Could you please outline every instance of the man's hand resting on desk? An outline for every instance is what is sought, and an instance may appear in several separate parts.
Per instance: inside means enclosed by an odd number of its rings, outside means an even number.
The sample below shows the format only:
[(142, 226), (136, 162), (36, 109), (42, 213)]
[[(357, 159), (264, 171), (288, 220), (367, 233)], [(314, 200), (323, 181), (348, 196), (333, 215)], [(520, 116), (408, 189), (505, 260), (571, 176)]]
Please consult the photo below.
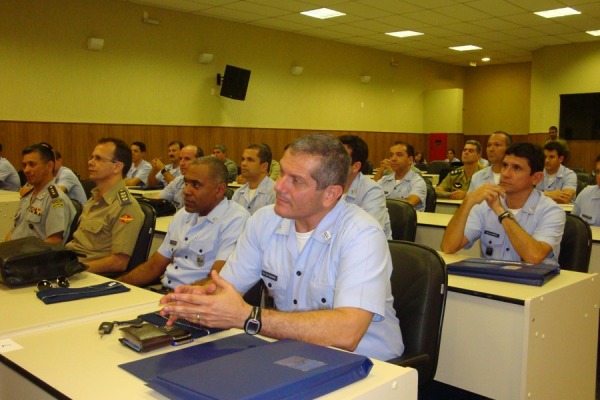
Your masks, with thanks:
[(239, 292), (229, 283), (220, 277), (217, 272), (211, 271), (211, 278), (213, 282), (205, 286), (198, 286), (182, 285), (175, 288), (174, 292), (166, 295), (160, 300), (160, 304), (165, 306), (160, 312), (161, 317), (169, 315), (167, 325), (171, 325), (180, 318), (209, 327), (220, 328), (243, 328), (245, 322), (253, 307), (246, 303)]

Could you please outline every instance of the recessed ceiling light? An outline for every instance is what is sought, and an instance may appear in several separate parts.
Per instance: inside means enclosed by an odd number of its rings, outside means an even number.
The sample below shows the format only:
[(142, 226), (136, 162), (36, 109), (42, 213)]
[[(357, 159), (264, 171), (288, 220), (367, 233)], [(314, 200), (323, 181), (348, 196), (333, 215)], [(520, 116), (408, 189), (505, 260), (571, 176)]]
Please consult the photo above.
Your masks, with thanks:
[(483, 62), (489, 62), (491, 59), (489, 57), (485, 57), (480, 60)]
[(553, 18), (571, 15), (575, 15), (580, 14), (582, 13), (578, 11), (569, 7), (565, 7), (567, 8), (563, 8), (543, 11), (538, 12), (534, 12), (534, 14), (538, 15), (545, 18)]
[(401, 38), (415, 36), (423, 35), (423, 33), (409, 30), (403, 30), (405, 31), (390, 32), (384, 33), (387, 35), (393, 36)]
[(594, 30), (592, 31), (586, 31), (586, 33), (591, 35), (594, 36), (600, 36), (600, 30)]
[(301, 14), (315, 18), (321, 19), (325, 19), (342, 16), (347, 15), (344, 13), (333, 10), (325, 8), (322, 8), (318, 9), (301, 12)]
[(477, 46), (471, 45), (463, 45), (465, 46), (461, 46), (449, 47), (450, 49), (458, 51), (464, 51), (481, 50), (482, 48)]

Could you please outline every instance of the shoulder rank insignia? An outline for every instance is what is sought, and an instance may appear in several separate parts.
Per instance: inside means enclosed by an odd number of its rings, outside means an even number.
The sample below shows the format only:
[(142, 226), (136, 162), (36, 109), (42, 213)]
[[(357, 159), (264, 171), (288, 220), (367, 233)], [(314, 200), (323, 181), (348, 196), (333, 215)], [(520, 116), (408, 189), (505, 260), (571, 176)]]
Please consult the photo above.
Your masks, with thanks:
[(54, 185), (50, 185), (48, 188), (48, 192), (50, 193), (51, 198), (55, 199), (59, 197), (59, 195), (57, 189)]
[(449, 174), (454, 176), (457, 175), (461, 174), (463, 172), (463, 168), (459, 168), (452, 170)]
[(64, 203), (62, 199), (58, 198), (53, 200), (52, 200), (51, 204), (52, 208), (62, 208), (64, 207)]
[(133, 219), (129, 214), (123, 214), (119, 219), (123, 224), (127, 224), (134, 220)]
[(453, 185), (454, 187), (459, 189), (462, 188), (462, 184), (459, 182), (455, 182)]
[(118, 194), (118, 199), (121, 205), (131, 204), (131, 199), (128, 191), (124, 188), (120, 190), (119, 190), (117, 196)]

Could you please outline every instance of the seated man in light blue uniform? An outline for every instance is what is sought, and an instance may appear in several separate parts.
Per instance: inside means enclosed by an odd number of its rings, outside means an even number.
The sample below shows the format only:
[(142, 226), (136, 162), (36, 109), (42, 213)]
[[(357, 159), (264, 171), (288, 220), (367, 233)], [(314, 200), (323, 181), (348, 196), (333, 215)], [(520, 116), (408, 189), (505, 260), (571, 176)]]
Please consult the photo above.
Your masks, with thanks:
[(512, 139), (508, 133), (501, 131), (495, 131), (489, 138), (487, 142), (486, 152), (490, 165), (487, 167), (474, 173), (472, 177), (467, 193), (470, 193), (485, 182), (496, 185), (499, 184), (503, 160), (506, 149), (512, 144)]
[(479, 238), (484, 258), (511, 261), (522, 261), (535, 264), (544, 262), (553, 265), (557, 265), (565, 222), (565, 212), (553, 201), (533, 187), (543, 179), (544, 156), (540, 147), (529, 143), (518, 143), (506, 149), (499, 186), (485, 183), (466, 197), (451, 219), (445, 231), (441, 246), (442, 251), (446, 253), (454, 253), (463, 248), (470, 248)]
[(559, 204), (565, 204), (574, 203), (577, 186), (577, 176), (575, 172), (568, 168), (562, 165), (565, 159), (567, 153), (561, 143), (557, 141), (549, 141), (544, 146), (545, 163), (544, 168), (544, 175), (543, 180), (535, 187), (540, 190), (548, 197), (552, 199)]
[(213, 157), (203, 157), (193, 161), (188, 167), (185, 177), (186, 186), (183, 191), (185, 204), (185, 208), (177, 212), (169, 226), (168, 231), (162, 244), (155, 254), (147, 261), (117, 279), (123, 282), (138, 286), (145, 286), (152, 283), (164, 274), (161, 280), (164, 290), (171, 290), (182, 284), (200, 284), (204, 282), (211, 271), (219, 272), (232, 252), (250, 214), (238, 204), (225, 198), (227, 170), (221, 161)]
[[(287, 338), (339, 348), (383, 360), (401, 355), (404, 350), (398, 320), (395, 316), (390, 280), (392, 265), (387, 241), (378, 222), (357, 206), (340, 200), (350, 167), (350, 158), (340, 141), (330, 134), (313, 134), (296, 139), (288, 148), (280, 161), (281, 175), (276, 184), (277, 201), (274, 206), (265, 206), (251, 217), (236, 247), (220, 274), (211, 273), (213, 283), (202, 287), (181, 286), (160, 300), (165, 306), (160, 315), (169, 315), (169, 326), (179, 317), (211, 327), (228, 328), (243, 328), (249, 333), (256, 333), (280, 339)], [(261, 278), (275, 301), (275, 309), (263, 309), (246, 304), (241, 296)], [(252, 324), (246, 323), (252, 314)]]
[(343, 197), (348, 203), (355, 204), (360, 207), (376, 219), (381, 225), (388, 240), (392, 240), (392, 231), (388, 212), (386, 206), (386, 200), (384, 192), (382, 188), (378, 183), (362, 174), (361, 171), (362, 166), (366, 164), (368, 157), (368, 144), (361, 138), (354, 135), (345, 135), (338, 138), (343, 144), (351, 157), (352, 163), (349, 179), (345, 187), (345, 194)]
[(600, 226), (600, 155), (596, 159), (595, 173), (596, 185), (592, 185), (588, 186), (581, 191), (577, 197), (572, 213), (579, 216), (591, 225)]
[(243, 152), (241, 165), (241, 175), (247, 182), (235, 192), (232, 199), (244, 207), (252, 214), (264, 206), (275, 203), (274, 181), (268, 175), (269, 169), (272, 159), (271, 149), (267, 146), (263, 144), (253, 144), (246, 147)]
[(184, 177), (188, 167), (194, 159), (205, 156), (201, 147), (194, 145), (189, 145), (182, 148), (180, 152), (180, 158), (179, 169), (181, 174), (172, 181), (158, 194), (154, 196), (154, 198), (167, 200), (173, 203), (176, 209), (179, 210), (184, 207), (183, 193), (183, 189), (185, 185)]
[(125, 182), (126, 186), (136, 186), (145, 187), (148, 183), (148, 178), (153, 166), (144, 159), (146, 152), (146, 145), (142, 142), (134, 142), (131, 144), (132, 160), (132, 164), (125, 177)]
[(424, 211), (426, 202), (427, 190), (425, 181), (421, 176), (412, 171), (411, 167), (414, 157), (414, 147), (408, 143), (402, 142), (396, 142), (390, 149), (390, 167), (394, 172), (383, 177), (379, 182), (384, 191), (386, 198), (401, 199), (406, 201), (413, 205), (417, 211)]

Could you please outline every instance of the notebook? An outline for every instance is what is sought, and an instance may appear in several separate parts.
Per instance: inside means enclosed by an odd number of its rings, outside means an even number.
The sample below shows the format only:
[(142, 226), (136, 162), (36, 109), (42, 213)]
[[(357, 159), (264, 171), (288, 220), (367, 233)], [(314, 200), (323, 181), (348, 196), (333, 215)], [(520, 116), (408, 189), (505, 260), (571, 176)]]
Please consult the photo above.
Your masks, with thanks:
[(481, 258), (468, 258), (461, 261), (447, 264), (447, 269), (449, 274), (516, 283), (537, 286), (541, 286), (548, 281), (560, 273), (560, 267), (543, 263), (535, 264), (514, 261), (492, 260)]

